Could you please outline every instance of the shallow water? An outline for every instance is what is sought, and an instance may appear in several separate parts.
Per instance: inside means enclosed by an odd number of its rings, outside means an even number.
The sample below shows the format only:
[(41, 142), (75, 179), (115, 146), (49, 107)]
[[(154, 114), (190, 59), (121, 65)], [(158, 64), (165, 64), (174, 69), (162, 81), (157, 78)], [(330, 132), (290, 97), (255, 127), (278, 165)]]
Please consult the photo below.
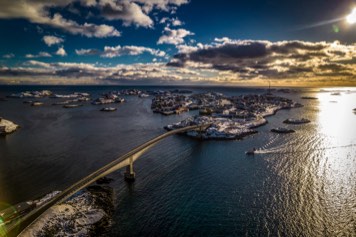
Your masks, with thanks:
[[(303, 108), (279, 111), (275, 116), (268, 118), (269, 123), (258, 129), (259, 133), (238, 141), (200, 141), (182, 136), (169, 137), (140, 158), (135, 164), (137, 179), (133, 185), (125, 184), (121, 171), (114, 173), (117, 205), (112, 232), (112, 236), (266, 236), (356, 236), (356, 116), (351, 110), (356, 107), (356, 93), (342, 92), (340, 96), (333, 96), (328, 92), (309, 90), (304, 93), (280, 94), (306, 104)], [(50, 105), (34, 108), (15, 99), (0, 103), (0, 115), (21, 125), (20, 130), (0, 140), (0, 202), (13, 203), (35, 198), (53, 190), (61, 190), (81, 178), (134, 147), (163, 132), (163, 125), (179, 121), (196, 112), (166, 117), (150, 112), (150, 99), (127, 97), (128, 103), (117, 105), (118, 111), (111, 113), (99, 113), (100, 106), (89, 105), (69, 110)], [(306, 125), (286, 125), (297, 131), (292, 134), (275, 134), (268, 131), (273, 127), (283, 126), (282, 121), (288, 118), (306, 117), (313, 122)], [(54, 92), (88, 91), (97, 94), (113, 89), (108, 87), (53, 87)], [(261, 90), (234, 88), (208, 88), (231, 95), (245, 93), (261, 93)], [(24, 88), (16, 87), (1, 88), (0, 96)], [(260, 151), (254, 156), (246, 156), (243, 152), (255, 146)], [(317, 96), (318, 100), (301, 100), (300, 96)], [(197, 91), (208, 90), (203, 88), (192, 88)]]

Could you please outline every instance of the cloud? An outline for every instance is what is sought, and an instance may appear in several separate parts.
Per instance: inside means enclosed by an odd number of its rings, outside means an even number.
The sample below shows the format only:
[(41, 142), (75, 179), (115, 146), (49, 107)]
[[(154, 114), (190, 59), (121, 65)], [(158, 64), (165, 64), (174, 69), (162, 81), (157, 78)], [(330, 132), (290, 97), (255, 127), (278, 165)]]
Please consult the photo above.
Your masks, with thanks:
[(80, 35), (88, 37), (106, 38), (107, 37), (119, 36), (122, 34), (113, 27), (105, 24), (97, 25), (90, 23), (85, 23), (81, 25), (71, 20), (64, 19), (60, 14), (56, 13), (50, 20), (47, 24), (56, 28), (59, 28), (63, 30), (76, 35)]
[(39, 53), (35, 55), (31, 54), (26, 54), (25, 57), (28, 58), (33, 58), (48, 57), (52, 57), (52, 55), (46, 52), (39, 52)]
[(118, 2), (102, 0), (98, 3), (100, 8), (102, 17), (108, 20), (122, 20), (125, 26), (129, 26), (133, 24), (137, 26), (149, 27), (153, 27), (153, 22), (151, 18), (143, 12), (140, 6), (133, 2), (127, 1)]
[(115, 47), (104, 46), (104, 51), (101, 56), (104, 57), (110, 57), (108, 58), (116, 57), (124, 55), (137, 55), (142, 54), (146, 52), (151, 54), (155, 56), (164, 57), (165, 55), (166, 54), (162, 51), (149, 48), (145, 47), (137, 46), (124, 46), (122, 47), (119, 45)]
[(76, 49), (75, 51), (77, 55), (97, 55), (101, 54), (101, 51), (96, 49)]
[(8, 59), (16, 57), (15, 56), (15, 54), (11, 53), (7, 54), (6, 54), (1, 57)]
[[(96, 12), (96, 16), (112, 21), (117, 20), (122, 21), (124, 26), (134, 25), (138, 27), (148, 27), (152, 28), (154, 23), (148, 14), (154, 10), (165, 11), (176, 10), (177, 7), (183, 4), (187, 4), (189, 0), (152, 0), (148, 1), (144, 0), (54, 0), (50, 1), (44, 0), (23, 0), (19, 1), (7, 0), (2, 0), (0, 4), (0, 19), (25, 19), (33, 23), (45, 25), (76, 35), (101, 38), (110, 37), (119, 37), (121, 34), (115, 27), (104, 24), (99, 24), (88, 23), (81, 19), (82, 23), (62, 17), (69, 12), (73, 14), (73, 12), (79, 17), (78, 7), (82, 8), (90, 13)], [(174, 24), (178, 25), (180, 21), (176, 20)]]
[(167, 54), (163, 51), (146, 47), (140, 46), (121, 46), (119, 45), (114, 47), (106, 46), (105, 46), (103, 51), (102, 51), (95, 49), (83, 49), (75, 50), (76, 54), (79, 55), (99, 55), (102, 57), (110, 58), (123, 56), (124, 55), (139, 55), (144, 53), (148, 53), (154, 56), (161, 57), (167, 56), (165, 55)]
[(128, 64), (119, 64), (115, 66), (110, 66), (104, 65), (100, 66), (95, 64), (81, 63), (56, 62), (52, 63), (47, 63), (34, 60), (29, 60), (21, 67), (16, 67), (10, 68), (0, 67), (0, 83), (5, 83), (10, 80), (16, 80), (23, 83), (66, 84), (82, 84), (87, 83), (98, 84), (147, 84), (166, 83), (183, 84), (190, 80), (186, 80), (193, 77), (198, 81), (202, 79), (199, 73), (189, 69), (181, 68), (171, 68), (165, 67), (165, 64), (156, 62), (144, 64), (140, 63), (127, 65)]
[(47, 46), (50, 46), (62, 43), (64, 42), (64, 39), (63, 39), (59, 37), (47, 35), (43, 37), (43, 40)]
[(181, 5), (189, 3), (189, 0), (149, 0), (151, 1), (143, 0), (135, 0), (135, 2), (143, 4), (143, 7), (142, 7), (145, 12), (148, 13), (154, 9), (156, 9), (166, 11), (174, 10), (175, 8)]
[(190, 35), (194, 35), (195, 34), (185, 29), (170, 29), (169, 27), (165, 27), (164, 30), (163, 34), (159, 39), (157, 43), (158, 44), (171, 44), (175, 45), (182, 44), (184, 43), (184, 39), (185, 37)]
[(58, 48), (58, 49), (55, 54), (63, 57), (64, 56), (68, 55), (67, 54), (64, 48), (62, 47)]
[(275, 79), (301, 78), (303, 81), (317, 77), (324, 77), (330, 80), (330, 77), (349, 78), (356, 78), (356, 45), (344, 45), (337, 42), (330, 43), (326, 42), (286, 41), (271, 42), (269, 41), (247, 40), (233, 40), (226, 38), (216, 39), (212, 44), (202, 45), (194, 47), (190, 46), (183, 46), (178, 47), (180, 52), (174, 56), (167, 65), (169, 66), (211, 69), (220, 72), (227, 72), (238, 77), (239, 80), (251, 80), (260, 78)]
[(173, 25), (174, 26), (179, 26), (183, 25), (183, 22), (181, 21), (177, 18), (172, 18), (164, 17), (158, 22), (161, 24), (166, 24), (167, 22), (167, 26)]
[(114, 27), (103, 24), (99, 25), (88, 23), (80, 24), (72, 20), (66, 19), (59, 13), (54, 13), (53, 16), (50, 13), (50, 9), (59, 8), (63, 8), (76, 1), (72, 0), (65, 0), (61, 1), (57, 0), (51, 1), (40, 0), (32, 1), (27, 0), (17, 1), (5, 0), (1, 3), (0, 12), (0, 19), (24, 19), (28, 20), (33, 23), (41, 24), (50, 26), (54, 28), (60, 29), (71, 34), (80, 35), (88, 37), (96, 37), (100, 38), (116, 36), (120, 36), (120, 32), (115, 29)]
[(178, 18), (174, 18), (176, 19), (173, 19), (172, 24), (174, 26), (179, 26), (183, 25), (183, 21), (182, 23)]

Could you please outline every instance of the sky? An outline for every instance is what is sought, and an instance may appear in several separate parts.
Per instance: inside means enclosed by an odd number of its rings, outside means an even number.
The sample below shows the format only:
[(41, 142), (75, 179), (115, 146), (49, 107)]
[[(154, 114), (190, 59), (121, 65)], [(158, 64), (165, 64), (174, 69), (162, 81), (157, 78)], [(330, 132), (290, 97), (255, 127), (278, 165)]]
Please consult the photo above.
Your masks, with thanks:
[(356, 0), (350, 0), (221, 0), (217, 1), (205, 0), (15, 0), (0, 0), (0, 84), (71, 84), (136, 85), (214, 85), (259, 86), (270, 83), (277, 86), (356, 86)]

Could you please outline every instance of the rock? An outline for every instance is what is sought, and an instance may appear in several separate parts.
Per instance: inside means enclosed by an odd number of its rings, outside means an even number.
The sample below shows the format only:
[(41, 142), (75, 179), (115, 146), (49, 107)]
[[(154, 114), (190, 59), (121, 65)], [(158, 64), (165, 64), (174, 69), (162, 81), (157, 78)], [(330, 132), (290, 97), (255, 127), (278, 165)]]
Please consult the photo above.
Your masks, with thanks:
[(0, 135), (5, 135), (13, 132), (16, 131), (16, 130), (19, 126), (16, 124), (8, 120), (6, 120), (2, 118), (0, 118)]

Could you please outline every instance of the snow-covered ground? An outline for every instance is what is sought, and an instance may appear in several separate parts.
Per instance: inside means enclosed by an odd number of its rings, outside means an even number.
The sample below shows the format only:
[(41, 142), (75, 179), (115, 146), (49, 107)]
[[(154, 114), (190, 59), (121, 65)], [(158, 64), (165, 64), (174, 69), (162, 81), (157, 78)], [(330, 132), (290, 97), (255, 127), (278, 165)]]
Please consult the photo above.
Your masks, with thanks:
[[(19, 236), (23, 237), (32, 236), (96, 236), (96, 230), (99, 229), (102, 235), (103, 229), (109, 229), (105, 228), (111, 225), (110, 217), (113, 208), (112, 189), (106, 186), (91, 186), (75, 195), (70, 199), (63, 203), (54, 206), (45, 212), (38, 220), (23, 231)], [(51, 198), (56, 193), (51, 193), (38, 201), (37, 204), (42, 203)]]
[(16, 124), (8, 120), (2, 119), (0, 119), (0, 134), (6, 134), (14, 132), (19, 126)]

